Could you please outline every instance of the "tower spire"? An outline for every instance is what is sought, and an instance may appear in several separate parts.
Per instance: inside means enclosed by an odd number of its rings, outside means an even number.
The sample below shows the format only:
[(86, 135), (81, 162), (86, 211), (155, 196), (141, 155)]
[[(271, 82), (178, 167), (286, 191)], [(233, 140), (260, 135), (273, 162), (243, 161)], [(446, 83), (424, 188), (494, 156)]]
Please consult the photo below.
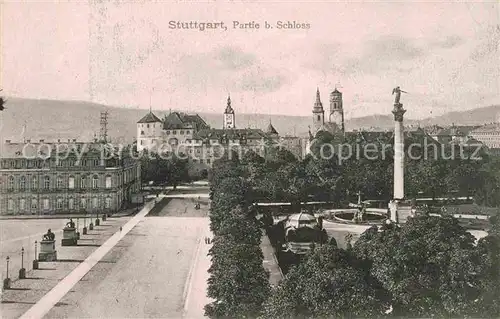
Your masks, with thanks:
[(232, 107), (231, 102), (230, 95), (228, 92), (227, 104), (224, 112), (223, 125), (223, 129), (234, 129), (235, 127), (235, 113), (233, 108)]
[(315, 110), (320, 111), (324, 108), (323, 107), (320, 96), (319, 88), (318, 86), (316, 93), (316, 98), (315, 102), (314, 107)]
[(316, 98), (316, 104), (321, 105), (320, 95), (319, 88), (320, 87), (317, 87)]

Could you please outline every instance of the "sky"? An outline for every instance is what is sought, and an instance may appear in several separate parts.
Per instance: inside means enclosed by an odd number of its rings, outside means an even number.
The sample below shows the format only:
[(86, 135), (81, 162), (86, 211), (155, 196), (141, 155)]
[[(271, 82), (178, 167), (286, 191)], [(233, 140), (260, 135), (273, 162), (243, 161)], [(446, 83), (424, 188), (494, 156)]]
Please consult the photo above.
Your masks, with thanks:
[[(265, 1), (153, 1), (149, 0), (33, 1), (5, 1), (1, 6), (1, 42), (2, 51), (0, 84), (7, 96), (91, 101), (116, 106), (164, 110), (174, 109), (189, 112), (223, 112), (229, 92), (236, 112), (269, 114), (310, 115), (315, 101), (315, 91), (319, 88), (324, 107), (328, 108), (329, 93), (338, 87), (343, 93), (346, 118), (375, 114), (390, 114), (393, 102), (392, 89), (397, 86), (408, 92), (401, 99), (410, 118), (421, 118), (500, 103), (500, 6), (497, 1), (442, 2), (410, 1), (331, 2)], [(224, 22), (228, 30), (181, 30), (169, 28), (169, 21)], [(310, 24), (309, 29), (277, 29), (277, 21)], [(260, 23), (260, 29), (233, 29), (233, 21)], [(265, 20), (272, 25), (273, 29), (264, 29)]]

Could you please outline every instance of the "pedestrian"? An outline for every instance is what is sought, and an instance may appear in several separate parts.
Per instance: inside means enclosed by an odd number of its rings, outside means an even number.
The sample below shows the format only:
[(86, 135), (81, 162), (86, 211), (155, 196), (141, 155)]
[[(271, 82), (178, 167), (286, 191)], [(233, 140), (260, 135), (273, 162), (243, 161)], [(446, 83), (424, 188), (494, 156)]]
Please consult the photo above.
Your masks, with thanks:
[(122, 227), (120, 227), (120, 233), (122, 231)]

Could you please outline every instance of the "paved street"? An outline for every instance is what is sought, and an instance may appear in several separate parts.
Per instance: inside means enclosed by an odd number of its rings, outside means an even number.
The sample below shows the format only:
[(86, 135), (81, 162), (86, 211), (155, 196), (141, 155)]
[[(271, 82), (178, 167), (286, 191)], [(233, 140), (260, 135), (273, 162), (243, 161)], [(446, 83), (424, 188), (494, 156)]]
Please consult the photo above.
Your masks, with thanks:
[(48, 313), (47, 318), (143, 318), (147, 317), (160, 318), (203, 318), (203, 307), (207, 303), (206, 290), (210, 260), (207, 255), (209, 246), (204, 243), (204, 236), (210, 236), (208, 217), (194, 217), (206, 215), (207, 206), (202, 206), (201, 210), (195, 210), (191, 200), (173, 199), (162, 211), (159, 217), (147, 217), (123, 238), (72, 290), (60, 301), (59, 305)]

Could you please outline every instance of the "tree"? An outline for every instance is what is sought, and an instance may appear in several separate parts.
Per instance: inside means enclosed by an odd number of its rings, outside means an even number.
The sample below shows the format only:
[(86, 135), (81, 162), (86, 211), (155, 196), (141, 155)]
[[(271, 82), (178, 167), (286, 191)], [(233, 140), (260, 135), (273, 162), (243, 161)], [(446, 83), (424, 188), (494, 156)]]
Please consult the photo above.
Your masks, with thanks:
[(401, 228), (394, 228), (378, 233), (371, 230), (361, 236), (354, 246), (354, 251), (357, 256), (371, 263), (371, 274), (378, 279), (393, 296), (392, 304), (395, 316), (416, 316), (421, 317), (444, 316), (462, 316), (468, 314), (468, 309), (473, 308), (474, 302), (478, 296), (478, 286), (475, 279), (476, 267), (474, 260), (474, 238), (459, 225), (457, 220), (451, 217), (440, 217), (420, 216), (408, 220)]
[(205, 314), (211, 318), (252, 318), (257, 317), (260, 313), (263, 302), (269, 297), (269, 291), (268, 274), (262, 266), (263, 258), (259, 245), (241, 243), (236, 241), (230, 236), (216, 236), (214, 240), (214, 244), (209, 253), (212, 257), (212, 264), (209, 270), (210, 276), (208, 283), (208, 296), (216, 300), (205, 307)]
[(210, 179), (210, 185), (212, 202), (210, 210), (210, 226), (215, 235), (214, 244), (210, 251), (212, 258), (212, 264), (209, 270), (210, 276), (208, 283), (208, 295), (215, 300), (205, 307), (205, 315), (214, 318), (242, 318), (255, 317), (260, 314), (263, 302), (268, 298), (269, 290), (268, 274), (263, 268), (263, 257), (260, 245), (262, 233), (259, 223), (256, 218), (256, 212), (252, 205), (253, 194), (251, 184), (241, 173), (245, 171), (239, 160), (232, 158), (224, 158), (215, 162)]
[(500, 275), (499, 271), (500, 267), (500, 237), (497, 231), (494, 230), (493, 233), (479, 240), (477, 248), (478, 252), (477, 258), (479, 267), (478, 273), (479, 281), (479, 285), (481, 293), (476, 303), (477, 315), (479, 317), (491, 318), (496, 317), (500, 314)]
[(324, 245), (310, 253), (304, 262), (292, 268), (286, 277), (272, 293), (264, 307), (263, 318), (319, 318), (330, 317), (341, 318), (364, 317), (382, 317), (388, 306), (389, 297), (387, 293), (377, 281), (361, 265), (362, 263), (349, 252), (337, 248), (333, 245)]

